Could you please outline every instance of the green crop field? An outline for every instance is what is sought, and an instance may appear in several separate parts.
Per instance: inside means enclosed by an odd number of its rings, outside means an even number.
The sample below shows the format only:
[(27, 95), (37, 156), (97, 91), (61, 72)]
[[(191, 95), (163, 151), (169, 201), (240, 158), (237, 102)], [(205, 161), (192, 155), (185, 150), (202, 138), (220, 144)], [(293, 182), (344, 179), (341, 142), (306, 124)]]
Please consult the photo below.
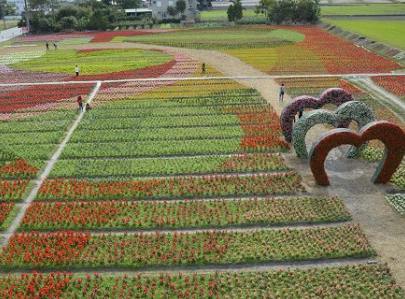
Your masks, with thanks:
[[(119, 37), (114, 40), (121, 40), (137, 42), (148, 43), (171, 46), (198, 48), (215, 48), (219, 49), (230, 48), (240, 48), (265, 47), (301, 41), (304, 39), (304, 35), (294, 31), (278, 29), (273, 30), (257, 28), (253, 28), (242, 30), (238, 27), (229, 29), (216, 29), (188, 30), (150, 35), (127, 37)], [(198, 41), (196, 38), (198, 35)]]
[(72, 74), (77, 63), (80, 66), (82, 74), (90, 75), (108, 73), (121, 71), (134, 70), (154, 65), (158, 65), (169, 61), (172, 56), (156, 51), (149, 51), (129, 49), (127, 50), (115, 50), (85, 51), (65, 50), (49, 51), (43, 56), (26, 61), (13, 64), (13, 68), (41, 72), (48, 72)]
[(326, 6), (322, 6), (321, 11), (321, 15), (378, 15), (385, 14), (390, 15), (405, 14), (405, 4), (373, 4), (351, 5), (346, 5)]
[(405, 49), (405, 20), (374, 20), (368, 19), (364, 20), (360, 20), (338, 19), (340, 20), (332, 19), (325, 19), (326, 22), (337, 26), (345, 30), (360, 34), (361, 34), (376, 41), (382, 42), (392, 46), (402, 48), (400, 49)]
[[(228, 21), (227, 15), (227, 11), (224, 9), (219, 9), (221, 10), (217, 10), (203, 11), (201, 13), (201, 21), (208, 22), (223, 22)], [(244, 9), (243, 12), (243, 16), (242, 21), (249, 19), (264, 19), (264, 15), (262, 14), (256, 14), (254, 9)]]

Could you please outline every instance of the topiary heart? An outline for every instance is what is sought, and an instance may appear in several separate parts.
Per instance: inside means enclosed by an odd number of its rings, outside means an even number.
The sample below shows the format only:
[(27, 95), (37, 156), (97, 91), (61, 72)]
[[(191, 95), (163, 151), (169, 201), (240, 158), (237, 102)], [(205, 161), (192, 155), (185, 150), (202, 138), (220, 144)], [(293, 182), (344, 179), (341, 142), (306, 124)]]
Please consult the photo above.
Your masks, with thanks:
[(325, 134), (312, 148), (310, 154), (310, 167), (314, 177), (318, 185), (329, 186), (329, 180), (325, 170), (324, 163), (329, 152), (334, 148), (341, 145), (348, 144), (358, 147), (367, 141), (375, 139), (382, 141), (385, 146), (385, 151), (384, 156), (372, 178), (372, 182), (376, 184), (384, 184), (388, 182), (400, 164), (405, 153), (405, 133), (400, 127), (392, 123), (385, 121), (376, 121), (369, 124), (362, 128), (359, 133), (348, 129), (334, 129)]
[(337, 106), (349, 101), (353, 101), (352, 95), (340, 88), (329, 88), (321, 94), (319, 99), (311, 96), (300, 96), (293, 99), (293, 102), (286, 106), (283, 110), (280, 117), (280, 123), (284, 137), (287, 142), (291, 142), (292, 138), (292, 134), (293, 120), (296, 114), (300, 111), (308, 108), (317, 109), (322, 107), (327, 104), (334, 104)]
[[(321, 109), (310, 112), (306, 114), (296, 122), (293, 128), (292, 139), (292, 143), (298, 157), (306, 159), (308, 158), (308, 154), (305, 139), (307, 132), (314, 126), (318, 124), (329, 124), (336, 127), (346, 127), (353, 120), (357, 122), (359, 129), (371, 122), (375, 120), (372, 110), (364, 103), (357, 101), (350, 101), (352, 102), (347, 102), (340, 106), (333, 112)], [(352, 148), (347, 155), (350, 157), (357, 156), (360, 149)]]

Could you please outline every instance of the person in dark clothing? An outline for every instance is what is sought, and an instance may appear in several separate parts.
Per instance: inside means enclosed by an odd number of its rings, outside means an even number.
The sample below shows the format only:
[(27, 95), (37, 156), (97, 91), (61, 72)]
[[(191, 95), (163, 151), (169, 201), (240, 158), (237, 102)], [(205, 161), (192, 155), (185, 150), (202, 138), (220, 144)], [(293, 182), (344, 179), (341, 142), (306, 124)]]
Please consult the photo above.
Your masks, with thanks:
[(49, 42), (47, 40), (46, 45), (46, 50), (49, 50)]
[(283, 82), (280, 87), (279, 97), (279, 101), (283, 101), (284, 96), (285, 92), (285, 86)]
[(302, 107), (299, 111), (299, 113), (298, 117), (301, 118), (303, 115), (303, 109)]
[(57, 50), (57, 45), (55, 41), (53, 44), (55, 50)]
[(204, 63), (202, 63), (202, 74), (205, 74), (206, 72), (206, 64)]
[(83, 101), (81, 96), (79, 95), (77, 99), (77, 101), (79, 108), (80, 112), (83, 112)]

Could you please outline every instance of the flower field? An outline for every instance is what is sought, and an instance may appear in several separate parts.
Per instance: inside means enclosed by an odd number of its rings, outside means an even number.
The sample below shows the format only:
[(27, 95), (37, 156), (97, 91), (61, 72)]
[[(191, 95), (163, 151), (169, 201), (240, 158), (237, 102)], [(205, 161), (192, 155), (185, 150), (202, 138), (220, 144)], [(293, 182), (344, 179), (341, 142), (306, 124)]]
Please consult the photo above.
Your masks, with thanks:
[(373, 77), (373, 81), (388, 91), (400, 97), (404, 98), (405, 96), (405, 76), (379, 76), (377, 77)]
[[(218, 50), (235, 56), (269, 74), (379, 72), (387, 72), (399, 68), (395, 63), (356, 47), (314, 26), (237, 26), (217, 29), (139, 30), (55, 34), (44, 36), (26, 36), (11, 44), (16, 54), (8, 55), (10, 49), (0, 49), (0, 82), (43, 82), (39, 84), (3, 84), (0, 93), (0, 267), (0, 298), (353, 298), (403, 298), (405, 294), (380, 256), (361, 229), (357, 215), (352, 216), (353, 206), (328, 190), (315, 187), (301, 170), (297, 171), (290, 156), (290, 145), (284, 141), (277, 112), (281, 109), (258, 82), (247, 79), (230, 80), (228, 69), (213, 63), (202, 73), (198, 49)], [(317, 96), (328, 87), (341, 87), (371, 106), (379, 119), (397, 119), (365, 92), (337, 74), (333, 77), (277, 78), (276, 83), (285, 83), (287, 94), (292, 97), (304, 94)], [(133, 49), (137, 42), (195, 48), (191, 52), (164, 47)], [(403, 192), (403, 167), (392, 180), (399, 192)], [(388, 198), (398, 212), (403, 208), (401, 193)], [(47, 40), (58, 41), (59, 49), (44, 51), (42, 43)], [(76, 100), (79, 95), (92, 106), (80, 113)], [(381, 154), (380, 147), (373, 145), (366, 154), (372, 159)], [(76, 63), (80, 64), (82, 72), (77, 79), (71, 74)]]
[(291, 260), (306, 260), (328, 258), (351, 257), (366, 257), (374, 254), (365, 237), (357, 226), (347, 225), (337, 228), (330, 228), (299, 230), (264, 230), (253, 232), (208, 232), (161, 234), (135, 234), (113, 235), (109, 234), (93, 235), (85, 233), (67, 232), (45, 233), (23, 233), (14, 235), (0, 255), (0, 264), (4, 268), (65, 269), (78, 266), (95, 268), (117, 266), (115, 267), (139, 268), (158, 266), (199, 264), (224, 264), (254, 262), (265, 262)]
[(89, 297), (110, 297), (131, 298), (135, 297), (154, 298), (164, 297), (187, 298), (210, 298), (221, 297), (240, 298), (252, 296), (259, 297), (269, 297), (273, 296), (289, 298), (301, 296), (310, 297), (314, 295), (326, 297), (353, 298), (365, 297), (378, 298), (403, 298), (404, 293), (395, 283), (387, 267), (376, 265), (365, 265), (363, 266), (348, 266), (333, 268), (301, 270), (296, 271), (244, 272), (222, 272), (203, 274), (165, 274), (155, 275), (141, 274), (132, 276), (124, 275), (115, 276), (109, 275), (74, 275), (66, 273), (12, 275), (0, 278), (0, 294), (4, 297), (28, 298), (26, 297), (62, 298)]
[(269, 47), (270, 46), (259, 47), (252, 49), (240, 48), (226, 50), (226, 53), (230, 54), (263, 71), (270, 74), (313, 74), (324, 73), (335, 74), (358, 73), (370, 73), (387, 72), (401, 68), (398, 64), (354, 45), (350, 42), (335, 36), (316, 26), (278, 26), (273, 29), (279, 29), (290, 30), (305, 36), (304, 40), (295, 43)]
[(37, 202), (31, 205), (23, 221), (21, 229), (26, 230), (61, 230), (66, 229), (70, 230), (91, 229), (123, 229), (192, 228), (206, 228), (236, 226), (269, 225), (281, 225), (287, 223), (321, 223), (331, 221), (344, 221), (351, 218), (338, 198), (288, 197), (283, 199), (273, 198), (256, 198), (233, 201), (222, 200), (200, 201), (164, 202), (132, 202), (124, 201), (80, 202), (53, 203)]

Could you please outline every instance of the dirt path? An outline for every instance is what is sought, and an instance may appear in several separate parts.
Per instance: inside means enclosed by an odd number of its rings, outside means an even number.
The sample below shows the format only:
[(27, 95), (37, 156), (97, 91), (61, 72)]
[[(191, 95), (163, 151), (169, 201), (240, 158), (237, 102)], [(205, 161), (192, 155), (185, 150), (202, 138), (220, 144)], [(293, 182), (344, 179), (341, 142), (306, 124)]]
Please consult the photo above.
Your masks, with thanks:
[[(377, 251), (382, 261), (388, 264), (399, 285), (405, 289), (405, 219), (394, 212), (385, 199), (385, 188), (371, 184), (370, 179), (375, 169), (375, 164), (357, 160), (351, 160), (344, 158), (340, 151), (336, 151), (327, 158), (329, 158), (325, 164), (331, 181), (331, 187), (316, 187), (307, 162), (296, 158), (294, 154), (285, 155), (288, 166), (295, 168), (301, 175), (308, 190), (315, 195), (328, 195), (339, 196), (345, 203), (352, 215), (354, 222), (360, 223), (371, 244)], [(215, 68), (226, 76), (263, 76), (264, 78), (253, 80), (239, 79), (235, 80), (245, 86), (256, 89), (274, 108), (278, 114), (292, 99), (287, 95), (283, 102), (279, 102), (278, 97), (279, 86), (271, 77), (234, 57), (215, 51), (177, 48), (131, 43), (103, 44), (82, 45), (78, 48), (107, 48), (105, 47), (156, 49), (175, 51), (188, 55)], [(314, 142), (325, 129), (319, 125), (308, 132), (306, 140), (308, 144)]]

